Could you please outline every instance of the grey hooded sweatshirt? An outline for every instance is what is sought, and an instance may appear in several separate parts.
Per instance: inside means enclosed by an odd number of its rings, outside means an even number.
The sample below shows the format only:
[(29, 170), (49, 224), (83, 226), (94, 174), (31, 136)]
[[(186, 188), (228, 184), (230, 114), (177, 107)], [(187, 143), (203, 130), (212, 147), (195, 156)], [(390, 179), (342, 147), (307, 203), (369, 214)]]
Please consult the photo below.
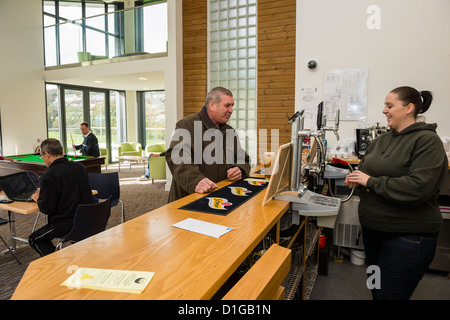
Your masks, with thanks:
[(442, 142), (436, 133), (437, 125), (418, 122), (399, 132), (393, 130), (378, 137), (371, 144), (360, 165), (360, 170), (370, 176), (365, 189), (361, 187), (360, 194), (359, 216), (361, 225), (373, 230), (396, 233), (438, 233), (442, 222), (442, 216), (437, 201), (440, 186), (448, 170), (448, 161)]

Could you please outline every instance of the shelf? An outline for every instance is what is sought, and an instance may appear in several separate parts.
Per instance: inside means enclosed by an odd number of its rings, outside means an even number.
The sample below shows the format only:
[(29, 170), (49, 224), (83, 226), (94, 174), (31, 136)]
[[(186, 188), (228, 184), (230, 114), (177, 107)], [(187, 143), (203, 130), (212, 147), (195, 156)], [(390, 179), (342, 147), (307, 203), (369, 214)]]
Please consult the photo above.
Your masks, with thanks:
[[(315, 224), (310, 222), (309, 218), (305, 217), (297, 231), (290, 241), (287, 247), (292, 250), (292, 264), (290, 272), (283, 282), (283, 286), (285, 287), (285, 300), (292, 300), (299, 296), (304, 300), (308, 300), (313, 289), (318, 272), (318, 241), (320, 234), (320, 230)], [(317, 254), (317, 259), (308, 259), (315, 255), (313, 254)], [(300, 236), (299, 241), (295, 244), (295, 240)]]
[(320, 230), (318, 229), (312, 229), (314, 230), (310, 232), (309, 233), (307, 229), (306, 248), (308, 249), (306, 250), (304, 260), (307, 261), (308, 257), (310, 257), (314, 251), (316, 247), (318, 238), (319, 238), (320, 234)]
[(308, 262), (305, 268), (305, 276), (304, 295), (303, 299), (305, 300), (309, 300), (318, 274), (318, 267), (319, 267), (318, 263), (313, 264), (315, 263)]
[(285, 295), (284, 300), (293, 300), (297, 291), (302, 278), (304, 273), (305, 267), (304, 265), (300, 266), (293, 266), (291, 270), (286, 278), (283, 283), (283, 287), (285, 287)]

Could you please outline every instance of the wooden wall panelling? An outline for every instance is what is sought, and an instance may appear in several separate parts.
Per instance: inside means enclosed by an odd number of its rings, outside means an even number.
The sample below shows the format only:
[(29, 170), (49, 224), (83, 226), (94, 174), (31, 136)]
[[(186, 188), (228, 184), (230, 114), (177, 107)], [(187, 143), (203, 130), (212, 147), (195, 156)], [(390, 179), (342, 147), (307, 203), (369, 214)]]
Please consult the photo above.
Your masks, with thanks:
[(296, 32), (296, 0), (282, 0), (278, 1), (266, 0), (258, 0), (258, 46), (257, 99), (258, 129), (267, 129), (268, 140), (266, 145), (257, 145), (263, 151), (270, 151), (270, 129), (279, 129), (279, 144), (290, 142), (290, 126), (287, 122), (288, 118), (293, 115), (295, 108), (295, 54)]
[(183, 114), (185, 116), (198, 112), (204, 104), (207, 88), (207, 0), (183, 0), (183, 16), (182, 20), (183, 26)]
[[(295, 91), (295, 63), (296, 21), (296, 0), (282, 0), (278, 1), (266, 0), (258, 0), (258, 40), (257, 103), (257, 129), (268, 129), (268, 143), (270, 144), (270, 129), (279, 129), (279, 144), (290, 142), (290, 126), (287, 122), (288, 117), (294, 113)], [(203, 105), (207, 89), (207, 0), (183, 0), (183, 87), (184, 117), (200, 110)]]

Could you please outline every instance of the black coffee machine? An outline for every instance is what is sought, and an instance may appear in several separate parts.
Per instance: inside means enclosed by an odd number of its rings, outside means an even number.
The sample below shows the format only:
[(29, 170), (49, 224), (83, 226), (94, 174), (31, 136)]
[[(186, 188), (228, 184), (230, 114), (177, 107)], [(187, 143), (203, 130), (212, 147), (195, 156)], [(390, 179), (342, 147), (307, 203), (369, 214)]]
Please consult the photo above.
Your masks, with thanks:
[(376, 126), (368, 127), (364, 129), (356, 129), (356, 146), (355, 150), (358, 157), (361, 158), (364, 156), (370, 144), (374, 139), (380, 135), (389, 131), (389, 128), (384, 126), (380, 127), (378, 121)]

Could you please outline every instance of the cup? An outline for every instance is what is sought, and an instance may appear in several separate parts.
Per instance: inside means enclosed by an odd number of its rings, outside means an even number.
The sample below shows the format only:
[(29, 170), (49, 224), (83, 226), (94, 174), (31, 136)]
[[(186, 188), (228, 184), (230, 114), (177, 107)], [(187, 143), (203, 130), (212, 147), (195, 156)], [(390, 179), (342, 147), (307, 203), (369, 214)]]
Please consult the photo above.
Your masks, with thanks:
[(263, 158), (263, 162), (264, 168), (270, 168), (274, 162), (275, 160), (275, 153), (273, 152), (265, 152)]

